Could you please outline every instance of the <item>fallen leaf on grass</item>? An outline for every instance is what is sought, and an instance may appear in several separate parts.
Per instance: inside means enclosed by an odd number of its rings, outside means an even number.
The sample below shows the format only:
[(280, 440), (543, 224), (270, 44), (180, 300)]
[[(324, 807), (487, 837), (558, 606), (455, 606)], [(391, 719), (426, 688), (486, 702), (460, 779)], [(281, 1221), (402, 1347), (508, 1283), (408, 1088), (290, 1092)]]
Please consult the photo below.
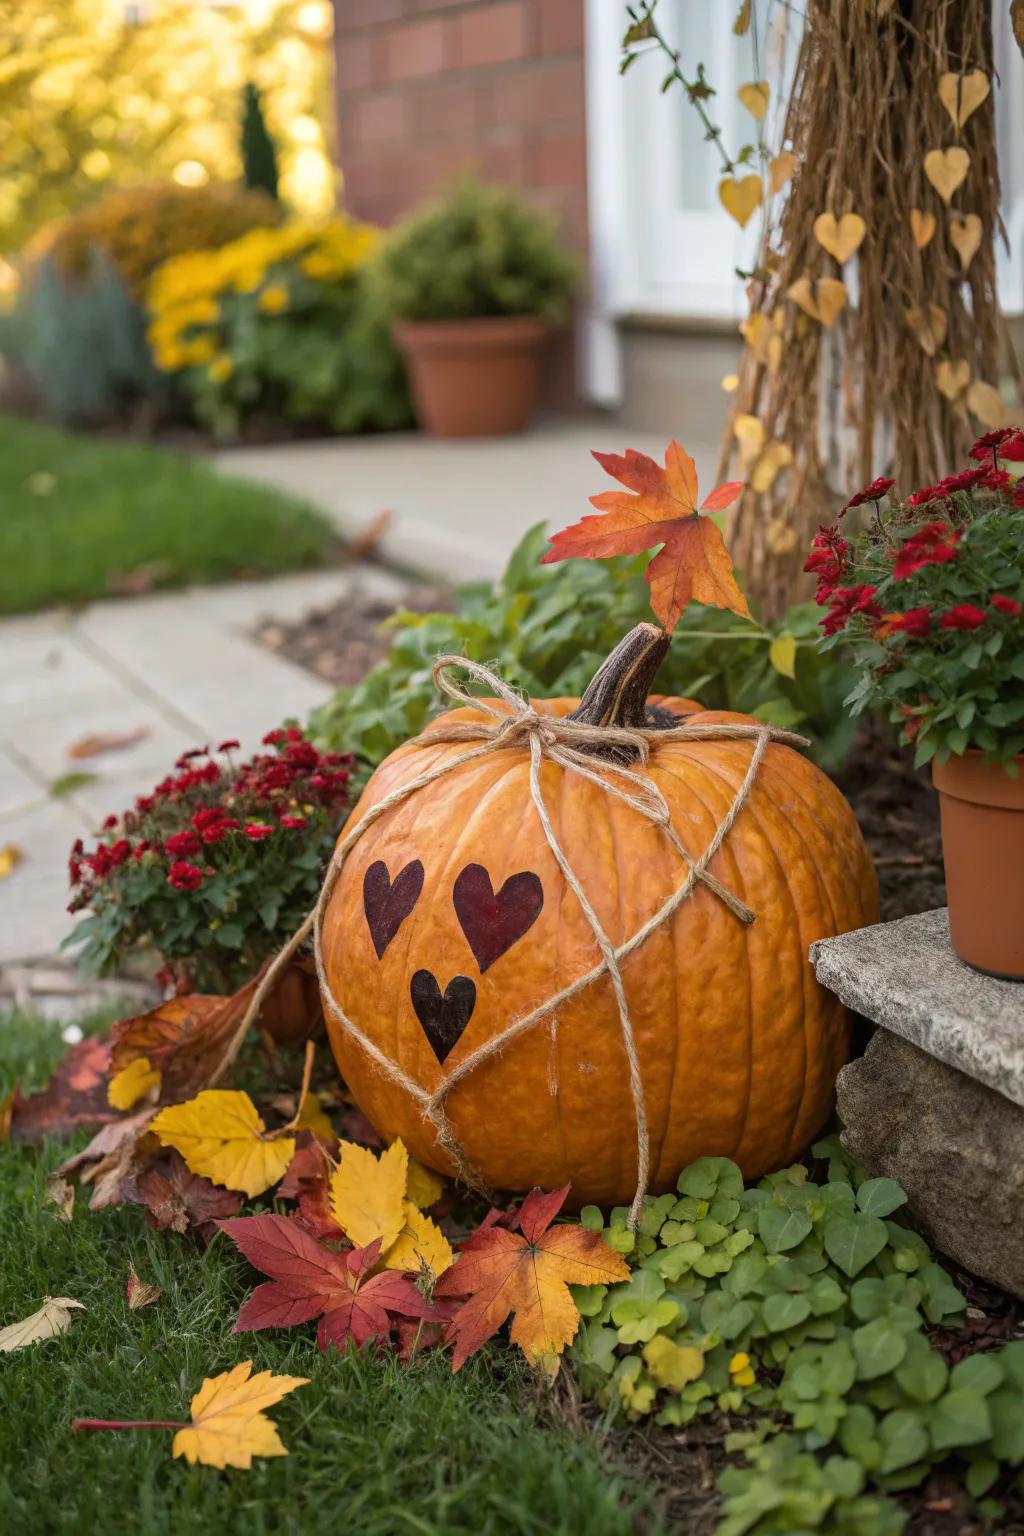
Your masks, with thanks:
[(362, 1247), (379, 1239), (386, 1268), (418, 1271), (427, 1267), (435, 1276), (443, 1273), (453, 1262), (452, 1250), (442, 1231), (419, 1208), (413, 1192), (418, 1190), (432, 1205), (442, 1192), (438, 1180), (417, 1164), (411, 1164), (404, 1144), (398, 1139), (378, 1157), (366, 1148), (344, 1141), (340, 1147), (340, 1162), (330, 1179), (330, 1209), (336, 1223), (355, 1246)]
[(108, 1085), (108, 1101), (113, 1108), (123, 1111), (131, 1110), (140, 1100), (156, 1096), (154, 1090), (159, 1090), (161, 1083), (161, 1073), (152, 1067), (148, 1057), (142, 1056), (137, 1058), (111, 1078)]
[(149, 1127), (161, 1142), (178, 1150), (191, 1170), (230, 1190), (239, 1190), (251, 1197), (264, 1193), (284, 1176), (295, 1150), (295, 1137), (267, 1135), (263, 1121), (247, 1093), (236, 1090), (209, 1089), (184, 1103), (167, 1106), (158, 1113)]
[(156, 1302), (162, 1294), (161, 1289), (154, 1284), (141, 1281), (133, 1265), (130, 1270), (126, 1288), (126, 1299), (130, 1310), (134, 1311)]
[(118, 1118), (107, 1102), (107, 1077), (110, 1060), (109, 1039), (90, 1036), (73, 1046), (58, 1065), (45, 1089), (26, 1097), (16, 1090), (11, 1104), (10, 1139), (16, 1143), (38, 1143), (48, 1136), (60, 1137), (84, 1126), (108, 1123)]
[(10, 1352), (65, 1333), (70, 1326), (72, 1309), (84, 1309), (83, 1304), (76, 1300), (64, 1297), (56, 1298), (47, 1297), (37, 1312), (0, 1330), (0, 1352)]
[(253, 1456), (280, 1456), (288, 1454), (273, 1423), (263, 1411), (310, 1379), (275, 1375), (267, 1370), (251, 1377), (252, 1361), (245, 1361), (220, 1376), (206, 1379), (191, 1401), (192, 1424), (179, 1430), (173, 1442), (173, 1457), (183, 1456), (190, 1464), (199, 1463), (220, 1468), (231, 1466), (246, 1469), (251, 1467)]
[(66, 749), (66, 755), (70, 758), (76, 760), (86, 759), (106, 753), (130, 749), (150, 734), (149, 726), (140, 726), (131, 731), (122, 733), (93, 733), (80, 738)]
[(244, 1361), (229, 1371), (205, 1380), (191, 1401), (192, 1423), (185, 1425), (170, 1421), (113, 1421), (90, 1419), (73, 1419), (71, 1427), (73, 1432), (146, 1428), (175, 1428), (172, 1456), (221, 1469), (232, 1467), (250, 1469), (254, 1455), (267, 1457), (287, 1455), (276, 1428), (264, 1411), (308, 1379), (274, 1375), (267, 1370), (251, 1377), (252, 1361)]
[(677, 441), (672, 440), (667, 449), (664, 469), (648, 456), (630, 449), (624, 456), (595, 453), (594, 458), (608, 473), (635, 494), (608, 492), (589, 498), (601, 515), (584, 517), (580, 522), (552, 536), (551, 546), (541, 563), (554, 563), (570, 557), (602, 558), (663, 547), (647, 567), (645, 578), (650, 587), (652, 612), (670, 632), (690, 600), (728, 609), (748, 617), (748, 605), (732, 574), (732, 564), (720, 530), (712, 519), (698, 513), (724, 510), (734, 502), (742, 489), (742, 482), (729, 482), (714, 489), (697, 510), (698, 481), (694, 462)]
[(393, 1329), (395, 1317), (435, 1319), (434, 1309), (418, 1291), (410, 1274), (392, 1272), (370, 1273), (379, 1262), (381, 1246), (379, 1239), (364, 1247), (338, 1253), (323, 1246), (297, 1221), (280, 1215), (268, 1214), (218, 1223), (254, 1267), (270, 1277), (270, 1283), (260, 1284), (242, 1307), (232, 1332), (256, 1331), (271, 1327), (290, 1327), (319, 1317), (317, 1337), (320, 1349), (325, 1351), (331, 1343), (342, 1349), (350, 1338), (359, 1347), (373, 1339), (386, 1340)]
[(75, 1186), (60, 1174), (53, 1174), (47, 1179), (44, 1196), (45, 1204), (56, 1206), (56, 1214), (63, 1220), (68, 1222), (72, 1220), (75, 1197)]
[(7, 878), (24, 858), (22, 850), (14, 844), (8, 843), (0, 847), (0, 880)]
[(158, 1230), (171, 1230), (184, 1235), (191, 1227), (203, 1241), (212, 1236), (218, 1221), (235, 1216), (241, 1207), (243, 1198), (238, 1192), (218, 1188), (207, 1179), (191, 1172), (178, 1152), (170, 1150), (163, 1153), (142, 1172), (128, 1182), (124, 1191), (125, 1201), (146, 1207), (148, 1223)]
[(510, 1335), (532, 1364), (546, 1356), (561, 1353), (578, 1331), (579, 1314), (568, 1287), (572, 1285), (602, 1284), (628, 1278), (629, 1270), (622, 1256), (610, 1250), (599, 1235), (574, 1224), (551, 1225), (570, 1192), (568, 1185), (550, 1194), (534, 1189), (504, 1226), (500, 1218), (485, 1224), (461, 1245), (459, 1260), (436, 1284), (438, 1297), (468, 1297), (450, 1321), (445, 1336), (455, 1344), (453, 1371), (457, 1370), (515, 1313)]
[(104, 1209), (124, 1203), (128, 1186), (147, 1158), (151, 1142), (147, 1142), (148, 1127), (154, 1112), (149, 1106), (142, 1110), (104, 1125), (83, 1150), (60, 1165), (56, 1172), (63, 1175), (77, 1173), (80, 1184), (91, 1186), (89, 1210)]

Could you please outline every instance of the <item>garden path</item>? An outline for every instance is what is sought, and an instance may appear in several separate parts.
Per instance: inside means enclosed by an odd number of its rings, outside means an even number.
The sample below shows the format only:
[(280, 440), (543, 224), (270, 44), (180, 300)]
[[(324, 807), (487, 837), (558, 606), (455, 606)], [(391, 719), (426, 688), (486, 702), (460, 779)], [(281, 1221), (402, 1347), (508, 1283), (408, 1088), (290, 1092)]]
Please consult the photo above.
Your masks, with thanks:
[[(394, 601), (404, 590), (396, 578), (371, 566), (354, 566), (347, 569), (92, 604), (78, 612), (58, 610), (0, 622), (0, 848), (12, 844), (22, 858), (0, 885), (0, 964), (52, 955), (68, 930), (66, 861), (73, 838), (92, 834), (108, 812), (121, 810), (165, 774), (182, 750), (236, 736), (247, 751), (255, 748), (264, 733), (290, 715), (301, 719), (331, 691), (328, 684), (254, 642), (249, 633), (262, 617), (291, 622), (313, 607), (337, 601), (357, 588)], [(143, 729), (146, 733), (133, 745), (76, 761), (67, 749), (90, 734), (122, 735)], [(54, 781), (76, 770), (93, 776), (58, 799), (49, 792)]]
[[(439, 441), (414, 432), (227, 449), (216, 455), (216, 463), (228, 473), (258, 480), (306, 497), (320, 507), (346, 537), (359, 536), (383, 510), (392, 515), (376, 549), (381, 559), (445, 583), (492, 579), (500, 575), (513, 548), (530, 527), (541, 520), (559, 529), (589, 512), (588, 497), (615, 485), (591, 459), (591, 449), (620, 453), (628, 446), (663, 460), (667, 439), (597, 415), (578, 419), (545, 421), (516, 437)], [(682, 423), (677, 435), (695, 459), (703, 489), (712, 489), (719, 444), (690, 440)]]

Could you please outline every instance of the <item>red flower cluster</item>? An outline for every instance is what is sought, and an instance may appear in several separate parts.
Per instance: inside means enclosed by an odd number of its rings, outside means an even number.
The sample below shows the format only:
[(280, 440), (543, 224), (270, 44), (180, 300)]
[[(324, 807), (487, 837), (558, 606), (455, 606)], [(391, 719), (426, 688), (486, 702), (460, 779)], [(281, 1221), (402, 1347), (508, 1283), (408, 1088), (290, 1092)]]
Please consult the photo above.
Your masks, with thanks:
[(924, 525), (905, 541), (896, 553), (893, 568), (893, 575), (896, 580), (903, 580), (928, 565), (945, 563), (955, 558), (961, 534), (960, 530), (943, 521), (936, 521)]
[(829, 610), (821, 622), (822, 633), (827, 636), (837, 633), (854, 616), (861, 615), (866, 618), (883, 619), (882, 609), (874, 599), (875, 587), (865, 583), (848, 588), (839, 588), (831, 595)]
[[(977, 439), (969, 451), (969, 457), (973, 460), (981, 462), (989, 458), (994, 465), (996, 458), (1017, 457), (1024, 457), (1024, 436), (1018, 428), (1005, 427), (988, 432)], [(1016, 444), (1019, 439), (1023, 449), (1020, 454), (1013, 452), (1006, 454), (1005, 447), (1010, 443)]]
[(893, 479), (880, 476), (850, 498), (840, 511), (839, 517), (849, 510), (862, 505), (870, 501), (877, 501), (891, 490), (895, 483)]
[(814, 573), (818, 578), (815, 600), (820, 607), (828, 601), (842, 577), (845, 567), (848, 545), (836, 528), (828, 528), (822, 525), (812, 542), (812, 549), (803, 568), (805, 572)]
[(987, 616), (985, 610), (968, 603), (960, 603), (943, 613), (939, 621), (939, 627), (944, 630), (975, 630), (985, 623)]
[[(205, 747), (184, 752), (175, 764), (175, 772), (161, 780), (151, 794), (138, 797), (133, 808), (120, 817), (108, 816), (102, 825), (109, 838), (87, 854), (80, 839), (72, 850), (67, 871), (74, 891), (70, 911), (88, 905), (97, 886), (129, 861), (163, 865), (167, 885), (179, 892), (193, 892), (218, 870), (195, 860), (204, 851), (209, 858), (217, 847), (228, 842), (227, 858), (236, 858), (230, 847), (231, 833), (243, 837), (243, 847), (308, 830), (322, 836), (332, 836), (347, 797), (351, 756), (319, 752), (296, 726), (271, 731), (263, 741), (271, 749), (238, 766), (218, 764)], [(239, 748), (236, 739), (220, 743), (217, 752), (226, 755)]]

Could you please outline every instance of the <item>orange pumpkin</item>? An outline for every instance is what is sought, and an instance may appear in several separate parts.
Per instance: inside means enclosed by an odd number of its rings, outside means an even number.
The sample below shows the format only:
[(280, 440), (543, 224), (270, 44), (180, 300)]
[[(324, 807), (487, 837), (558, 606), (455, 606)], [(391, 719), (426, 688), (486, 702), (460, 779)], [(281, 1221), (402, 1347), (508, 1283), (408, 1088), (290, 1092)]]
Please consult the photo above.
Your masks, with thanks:
[[(749, 1179), (786, 1164), (803, 1150), (830, 1114), (836, 1073), (848, 1056), (848, 1018), (837, 999), (817, 984), (807, 957), (811, 942), (877, 920), (877, 887), (871, 861), (850, 807), (833, 783), (797, 751), (774, 742), (767, 746), (749, 796), (708, 870), (757, 914), (749, 926), (700, 882), (669, 918), (622, 962), (621, 971), (639, 1059), (650, 1138), (652, 1193), (672, 1188), (680, 1168), (702, 1154), (731, 1156)], [(530, 794), (530, 754), (520, 743), (464, 763), (384, 812), (351, 846), (326, 905), (320, 945), (329, 992), (363, 1035), (420, 1087), (432, 1092), (460, 1061), (601, 961), (594, 935), (545, 838)], [(636, 1121), (619, 1014), (608, 975), (604, 975), (466, 1074), (446, 1096), (443, 1113), (468, 1164), (495, 1189), (572, 1186), (575, 1202), (620, 1203), (633, 1195), (637, 1173)], [(685, 876), (686, 867), (658, 827), (587, 778), (544, 758), (539, 780), (557, 838), (612, 943), (623, 944), (658, 910)], [(661, 788), (681, 839), (696, 857), (708, 845), (747, 772), (754, 743), (749, 739), (656, 742), (646, 766), (632, 769)], [(537, 712), (601, 725), (755, 723), (741, 716), (703, 711), (691, 701), (645, 697), (668, 641), (649, 624), (632, 633), (602, 668), (584, 698), (534, 701)], [(385, 1138), (400, 1136), (416, 1159), (449, 1173), (453, 1163), (420, 1105), (325, 1008), (334, 1054), (355, 1101)], [(481, 714), (469, 707), (451, 711), (379, 765), (353, 814), (353, 821), (412, 778), (467, 751), (465, 742), (430, 743), (431, 731)]]

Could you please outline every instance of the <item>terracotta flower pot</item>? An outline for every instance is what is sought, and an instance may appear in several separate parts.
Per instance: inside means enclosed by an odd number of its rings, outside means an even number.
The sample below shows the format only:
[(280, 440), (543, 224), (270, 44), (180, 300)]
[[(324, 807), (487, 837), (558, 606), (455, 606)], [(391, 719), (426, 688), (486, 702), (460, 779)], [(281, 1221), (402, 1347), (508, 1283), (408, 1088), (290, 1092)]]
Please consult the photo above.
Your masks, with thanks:
[(394, 326), (394, 337), (407, 366), (418, 419), (432, 435), (440, 437), (470, 437), (509, 434), (523, 430), (532, 411), (538, 390), (540, 354), (549, 329), (543, 321), (529, 315), (449, 321), (405, 321)]
[(1018, 777), (1011, 777), (1001, 766), (986, 763), (981, 753), (972, 751), (933, 766), (933, 781), (940, 797), (941, 824), (952, 942), (958, 956), (976, 969), (1005, 979), (1024, 981), (1024, 756), (1017, 757)]

